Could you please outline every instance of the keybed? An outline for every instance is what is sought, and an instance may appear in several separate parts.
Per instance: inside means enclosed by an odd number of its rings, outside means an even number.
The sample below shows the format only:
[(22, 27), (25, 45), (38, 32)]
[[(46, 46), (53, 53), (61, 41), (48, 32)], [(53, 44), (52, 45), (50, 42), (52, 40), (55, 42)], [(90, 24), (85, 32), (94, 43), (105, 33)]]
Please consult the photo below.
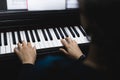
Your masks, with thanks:
[(0, 54), (9, 54), (14, 52), (14, 48), (16, 47), (18, 42), (20, 42), (21, 43), (24, 39), (27, 42), (31, 42), (33, 47), (34, 46), (35, 46), (37, 50), (42, 49), (53, 48), (57, 47), (61, 47), (63, 46), (60, 40), (65, 38), (69, 36), (71, 38), (77, 42), (79, 44), (89, 43), (90, 42), (87, 37), (88, 37), (83, 29), (82, 26), (68, 26), (64, 27), (56, 27), (52, 28), (40, 29), (27, 30), (17, 31), (1, 32), (0, 35)]

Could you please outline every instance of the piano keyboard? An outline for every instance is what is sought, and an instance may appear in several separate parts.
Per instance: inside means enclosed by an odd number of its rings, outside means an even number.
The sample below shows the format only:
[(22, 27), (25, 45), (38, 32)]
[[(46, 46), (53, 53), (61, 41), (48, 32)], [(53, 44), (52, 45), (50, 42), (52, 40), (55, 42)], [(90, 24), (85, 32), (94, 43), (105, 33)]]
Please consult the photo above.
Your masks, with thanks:
[(0, 32), (0, 54), (7, 54), (12, 53), (14, 52), (14, 48), (16, 47), (18, 42), (20, 42), (24, 40), (27, 42), (31, 42), (33, 47), (34, 45), (38, 51), (39, 48), (40, 49), (44, 49), (58, 47), (64, 46), (62, 45), (60, 40), (65, 38), (69, 36), (71, 38), (77, 42), (79, 44), (89, 43), (91, 41), (89, 41), (85, 32), (81, 26), (71, 26), (69, 27), (62, 27), (50, 28), (42, 29), (26, 30), (20, 31), (4, 32)]

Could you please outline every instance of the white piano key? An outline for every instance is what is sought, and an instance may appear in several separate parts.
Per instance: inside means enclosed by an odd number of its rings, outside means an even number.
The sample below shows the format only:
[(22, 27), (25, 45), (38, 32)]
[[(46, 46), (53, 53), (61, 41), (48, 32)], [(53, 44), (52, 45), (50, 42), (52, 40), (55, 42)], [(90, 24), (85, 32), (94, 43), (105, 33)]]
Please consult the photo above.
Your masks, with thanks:
[(52, 28), (49, 28), (49, 30), (53, 39), (52, 41), (53, 41), (54, 46), (58, 46), (57, 39), (57, 38), (54, 33)]
[(57, 28), (55, 28), (60, 38), (61, 40), (62, 38)]
[(31, 37), (30, 32), (31, 31), (27, 30), (28, 36), (30, 40), (30, 42), (33, 48), (33, 46), (35, 46), (34, 42), (32, 42), (32, 38)]
[(47, 40), (46, 42), (41, 29), (39, 29), (39, 32), (42, 40), (41, 41), (43, 42), (41, 42), (44, 46), (44, 48), (49, 48), (50, 47)]
[(70, 26), (71, 29), (75, 35), (75, 40), (78, 44), (79, 43), (81, 42), (74, 31), (72, 27)]
[(54, 33), (53, 29), (51, 28), (49, 28), (49, 30), (51, 34), (53, 39), (52, 42), (54, 46), (55, 47), (61, 46), (60, 45), (59, 41)]
[(74, 38), (71, 33), (67, 27), (65, 27), (66, 32), (68, 33), (70, 38), (74, 40), (78, 43), (78, 39), (76, 38), (76, 34)]
[(5, 53), (10, 53), (11, 51), (10, 43), (9, 32), (6, 32), (7, 40), (7, 45), (5, 47)]
[(81, 44), (85, 41), (83, 41), (84, 36), (83, 35), (77, 26), (74, 26), (79, 34), (80, 34), (80, 37), (78, 39), (78, 43), (82, 43)]
[(59, 46), (63, 46), (61, 42), (62, 37), (60, 35), (60, 33), (59, 33), (57, 28), (55, 28), (60, 38), (59, 40), (58, 38), (58, 42)]
[(15, 30), (14, 35), (15, 33), (15, 38), (17, 45), (16, 43), (16, 47), (19, 42), (17, 32)]
[(38, 41), (37, 40), (35, 33), (35, 32), (36, 31), (32, 30), (33, 35), (35, 39), (35, 44), (34, 42), (36, 49), (40, 49), (40, 45)]
[[(79, 44), (82, 43), (81, 35), (82, 34), (77, 31), (80, 35), (79, 38), (77, 35), (74, 31), (72, 27), (73, 32), (74, 32), (77, 39), (77, 43)], [(76, 29), (76, 28), (75, 27), (75, 29)]]
[(66, 27), (64, 27), (64, 29), (68, 35), (68, 37), (70, 37), (71, 38), (70, 34), (68, 32)]
[(43, 44), (45, 44), (41, 36), (42, 33), (39, 28), (37, 31), (38, 33), (39, 38), (40, 36), (41, 41), (39, 42), (40, 46), (40, 49), (45, 48), (45, 45)]
[(4, 39), (4, 33), (1, 33), (1, 38), (2, 46), (0, 47), (1, 49), (1, 54), (5, 54), (5, 50)]
[[(11, 48), (10, 46), (11, 50), (11, 52), (14, 52), (14, 48), (17, 46), (14, 44), (13, 45), (12, 33), (13, 32), (9, 32), (10, 44)], [(15, 36), (15, 38), (16, 38), (16, 37)]]
[(23, 37), (23, 39), (26, 43), (27, 41), (25, 34), (25, 31), (22, 31)]
[(66, 37), (62, 29), (61, 30), (61, 26), (60, 29), (64, 37), (66, 38)]
[(71, 39), (74, 39), (72, 35), (67, 27), (64, 28), (65, 30), (68, 34)]
[(89, 41), (87, 39), (82, 33), (78, 27), (79, 26), (75, 26), (76, 30), (80, 33), (80, 38), (78, 39), (82, 42), (80, 43), (89, 43)]
[[(44, 39), (45, 46), (46, 48), (50, 48), (49, 42), (45, 40), (43, 33), (41, 34), (43, 39)], [(44, 31), (46, 35), (45, 28), (44, 30)], [(46, 34), (47, 39), (49, 40), (47, 36)]]
[(46, 29), (44, 29), (46, 35), (48, 39), (49, 48), (50, 47), (54, 47), (54, 45), (52, 41), (50, 39)]
[(20, 31), (20, 35), (22, 42), (24, 40), (23, 33), (23, 31)]

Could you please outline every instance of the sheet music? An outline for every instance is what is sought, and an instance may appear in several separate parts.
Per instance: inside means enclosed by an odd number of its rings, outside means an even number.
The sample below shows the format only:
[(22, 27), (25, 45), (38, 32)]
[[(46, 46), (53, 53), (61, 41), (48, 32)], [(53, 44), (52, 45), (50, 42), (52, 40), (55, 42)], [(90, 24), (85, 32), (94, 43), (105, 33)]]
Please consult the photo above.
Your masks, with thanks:
[(28, 9), (29, 11), (38, 10), (62, 10), (68, 8), (78, 8), (78, 1), (76, 0), (7, 0), (7, 9), (10, 10)]
[(67, 0), (67, 8), (78, 8), (79, 7), (78, 0)]
[(61, 10), (66, 9), (66, 0), (28, 0), (28, 9), (29, 11), (38, 10)]
[(26, 0), (7, 0), (7, 8), (8, 10), (19, 9), (27, 9), (27, 4)]

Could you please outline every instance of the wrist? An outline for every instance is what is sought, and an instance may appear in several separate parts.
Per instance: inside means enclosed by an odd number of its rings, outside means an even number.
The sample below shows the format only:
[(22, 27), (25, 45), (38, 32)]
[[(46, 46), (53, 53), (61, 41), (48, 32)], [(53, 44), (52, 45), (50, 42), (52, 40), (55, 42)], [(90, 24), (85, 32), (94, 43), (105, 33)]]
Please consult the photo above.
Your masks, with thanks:
[(79, 58), (79, 59), (77, 60), (82, 61), (86, 58), (86, 55), (82, 54)]
[(34, 65), (35, 63), (36, 62), (28, 61), (26, 62), (21, 62), (24, 64), (30, 64)]
[(78, 55), (77, 54), (75, 58), (77, 59), (75, 60), (79, 60), (79, 58), (84, 54), (79, 54)]

